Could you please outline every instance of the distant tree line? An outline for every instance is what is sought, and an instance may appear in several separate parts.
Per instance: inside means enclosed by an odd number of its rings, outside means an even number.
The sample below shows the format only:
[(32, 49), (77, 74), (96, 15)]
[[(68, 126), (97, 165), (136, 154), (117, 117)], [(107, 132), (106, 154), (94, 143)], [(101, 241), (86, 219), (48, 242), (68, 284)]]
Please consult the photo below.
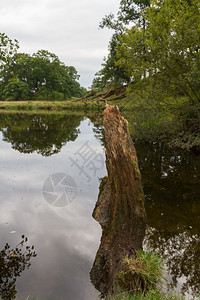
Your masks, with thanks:
[(6, 34), (0, 34), (0, 100), (27, 100), (34, 99), (61, 100), (73, 97), (81, 97), (87, 92), (85, 88), (81, 87), (78, 81), (79, 76), (74, 66), (67, 66), (54, 54), (46, 50), (40, 50), (32, 55), (25, 53), (18, 53), (19, 44), (17, 40), (12, 41)]

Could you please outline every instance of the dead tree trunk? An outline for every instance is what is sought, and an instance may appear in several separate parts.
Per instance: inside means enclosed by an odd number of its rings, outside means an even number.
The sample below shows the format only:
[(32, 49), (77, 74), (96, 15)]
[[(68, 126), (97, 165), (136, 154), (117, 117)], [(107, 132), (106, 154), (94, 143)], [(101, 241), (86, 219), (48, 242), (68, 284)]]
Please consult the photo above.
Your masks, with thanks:
[(108, 291), (112, 292), (115, 287), (115, 276), (120, 270), (122, 259), (126, 256), (134, 255), (135, 251), (142, 248), (142, 243), (144, 236), (146, 224), (146, 214), (144, 204), (144, 196), (141, 182), (141, 178), (134, 146), (128, 130), (128, 123), (121, 115), (119, 109), (115, 106), (111, 106), (107, 105), (103, 116), (106, 146), (106, 164), (108, 173), (108, 177), (104, 177), (101, 183), (98, 200), (92, 216), (101, 224), (103, 230), (100, 247), (97, 253), (93, 267), (91, 271), (91, 279), (96, 288), (106, 295)]

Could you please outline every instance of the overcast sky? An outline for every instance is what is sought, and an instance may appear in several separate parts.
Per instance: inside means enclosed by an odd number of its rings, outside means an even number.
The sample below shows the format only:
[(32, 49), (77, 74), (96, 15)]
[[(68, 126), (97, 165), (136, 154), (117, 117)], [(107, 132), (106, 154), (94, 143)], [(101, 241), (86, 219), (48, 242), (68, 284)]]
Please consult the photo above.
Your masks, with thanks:
[(120, 0), (0, 0), (0, 32), (4, 32), (12, 39), (16, 38), (19, 41), (20, 47), (19, 51), (31, 54), (41, 49), (44, 49), (54, 53), (67, 65), (74, 65), (80, 76), (80, 84), (86, 87), (91, 86), (94, 75), (100, 69), (103, 58), (107, 53), (108, 43), (112, 33), (109, 29), (98, 29), (99, 23), (103, 17), (111, 12), (116, 13), (118, 9)]

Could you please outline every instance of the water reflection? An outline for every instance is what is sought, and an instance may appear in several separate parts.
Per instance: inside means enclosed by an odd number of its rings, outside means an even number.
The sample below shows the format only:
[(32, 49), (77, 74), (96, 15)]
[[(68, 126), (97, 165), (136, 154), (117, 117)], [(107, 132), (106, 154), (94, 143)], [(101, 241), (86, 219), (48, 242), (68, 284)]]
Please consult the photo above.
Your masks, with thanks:
[(3, 134), (3, 140), (12, 144), (12, 148), (21, 152), (22, 153), (30, 153), (35, 152), (39, 153), (44, 156), (50, 156), (59, 152), (64, 145), (69, 141), (74, 141), (77, 137), (80, 132), (78, 128), (83, 117), (79, 115), (55, 114), (26, 114), (18, 113), (16, 114), (0, 114), (0, 129)]
[(98, 117), (94, 118), (94, 116), (92, 117), (90, 117), (90, 119), (93, 123), (93, 131), (96, 138), (100, 141), (102, 146), (105, 147), (104, 129), (103, 125), (103, 121), (101, 117)]
[[(38, 130), (42, 136), (40, 141), (43, 148), (38, 150), (36, 144), (29, 143), (32, 153), (28, 154), (13, 150), (13, 144), (14, 140), (0, 141), (0, 183), (1, 187), (0, 200), (0, 243), (3, 247), (4, 243), (14, 244), (13, 239), (17, 240), (23, 231), (37, 250), (37, 257), (28, 272), (24, 272), (16, 282), (17, 300), (24, 300), (30, 295), (29, 299), (58, 299), (79, 300), (98, 299), (98, 293), (90, 281), (89, 273), (98, 247), (101, 233), (100, 226), (93, 220), (92, 215), (98, 193), (99, 180), (105, 173), (105, 167), (101, 168), (94, 174), (93, 170), (88, 169), (87, 171), (91, 178), (89, 182), (87, 177), (80, 173), (77, 167), (72, 165), (70, 158), (76, 159), (75, 153), (88, 141), (92, 149), (104, 157), (104, 153), (100, 142), (94, 135), (92, 122), (87, 119), (82, 119), (72, 115), (62, 115), (62, 120), (60, 115), (50, 115), (46, 117), (50, 125), (52, 121), (54, 128), (63, 128), (63, 140), (70, 136), (71, 132), (79, 133), (75, 139), (63, 144), (58, 154), (45, 156), (46, 144), (51, 137), (51, 145), (57, 144), (57, 135), (52, 133), (54, 129), (43, 131), (43, 126)], [(43, 184), (50, 174), (65, 173), (69, 175), (75, 180), (77, 187), (77, 195), (73, 202), (62, 208), (51, 206), (43, 197), (42, 190)], [(15, 119), (13, 114), (13, 125), (11, 119), (11, 114), (9, 114), (11, 136), (15, 138)], [(7, 127), (8, 123), (2, 121), (1, 126), (4, 132)], [(23, 141), (23, 133), (20, 140), (26, 147), (27, 135)], [(38, 118), (42, 118), (41, 122), (45, 124), (45, 116), (37, 115)], [(31, 119), (30, 115), (23, 114), (23, 118)], [(32, 114), (32, 121), (34, 124), (35, 114)], [(79, 126), (72, 128), (76, 121)], [(30, 121), (30, 126), (24, 128), (34, 128)], [(6, 138), (4, 134), (0, 133), (0, 137)], [(33, 138), (37, 139), (33, 129)], [(14, 230), (17, 234), (9, 234)]]
[[(181, 291), (184, 295), (186, 292), (191, 295), (196, 296), (199, 294), (200, 280), (199, 266), (200, 248), (200, 239), (197, 234), (193, 234), (189, 231), (181, 232), (175, 235), (157, 230), (154, 228), (149, 227), (147, 231), (145, 241), (144, 240), (145, 247), (157, 253), (163, 257), (168, 270), (170, 276), (168, 281), (167, 288), (170, 290), (181, 284)], [(179, 283), (180, 278), (181, 282)]]
[(200, 280), (199, 260), (200, 254), (200, 236), (199, 228), (200, 218), (199, 214), (200, 208), (200, 200), (199, 196), (200, 186), (200, 176), (199, 172), (200, 166), (200, 157), (196, 157), (189, 154), (167, 148), (158, 143), (142, 143), (137, 142), (136, 147), (141, 170), (146, 198), (146, 205), (149, 227), (147, 231), (144, 243), (145, 247), (160, 254), (165, 259), (170, 277), (169, 288), (174, 288), (181, 285), (181, 291), (194, 295), (199, 294)]
[[(90, 285), (89, 274), (99, 243), (101, 232), (99, 224), (92, 219), (92, 212), (94, 208), (98, 193), (99, 182), (98, 177), (103, 177), (106, 173), (105, 168), (98, 171), (97, 176), (93, 176), (90, 182), (78, 172), (77, 168), (73, 168), (69, 159), (88, 140), (92, 148), (103, 154), (104, 139), (102, 135), (103, 128), (101, 123), (98, 119), (91, 117), (82, 121), (82, 116), (61, 114), (33, 114), (29, 115), (21, 114), (0, 114), (0, 128), (3, 138), (0, 151), (0, 182), (1, 186), (0, 209), (1, 243), (7, 243), (10, 230), (14, 229), (20, 233), (26, 228), (26, 234), (37, 248), (38, 255), (26, 277), (21, 276), (17, 282), (18, 295), (24, 300), (29, 294), (40, 297), (51, 299), (95, 299), (99, 293)], [(200, 204), (199, 194), (200, 188), (200, 158), (178, 151), (173, 151), (159, 143), (144, 143), (136, 141), (135, 145), (139, 161), (146, 198), (146, 206), (149, 227), (145, 239), (145, 247), (159, 253), (165, 258), (171, 277), (171, 287), (182, 283), (182, 290), (195, 294), (199, 292), (199, 230), (200, 218), (199, 214)], [(51, 206), (43, 200), (41, 192), (43, 183), (48, 176), (57, 172), (69, 173), (76, 181), (78, 192), (77, 199), (65, 208), (58, 209)], [(10, 149), (10, 144), (16, 151)]]
[(26, 245), (28, 239), (23, 234), (21, 242), (14, 248), (12, 250), (10, 246), (7, 242), (3, 250), (0, 251), (0, 295), (2, 300), (8, 300), (15, 299), (17, 293), (16, 288), (16, 282), (18, 276), (19, 278), (21, 274), (25, 269), (29, 269), (31, 265), (31, 258), (38, 256), (34, 250), (34, 246), (30, 246)]
[(146, 197), (146, 204), (148, 211), (148, 222), (151, 227), (167, 232), (171, 232), (175, 234), (192, 228), (194, 233), (199, 234), (199, 230), (200, 216), (199, 217), (200, 199), (199, 195), (200, 187), (200, 175), (199, 171), (200, 167), (200, 157), (196, 157), (189, 154), (167, 148), (161, 144), (151, 143), (153, 144), (137, 142), (136, 146), (139, 162), (143, 180), (144, 190)]

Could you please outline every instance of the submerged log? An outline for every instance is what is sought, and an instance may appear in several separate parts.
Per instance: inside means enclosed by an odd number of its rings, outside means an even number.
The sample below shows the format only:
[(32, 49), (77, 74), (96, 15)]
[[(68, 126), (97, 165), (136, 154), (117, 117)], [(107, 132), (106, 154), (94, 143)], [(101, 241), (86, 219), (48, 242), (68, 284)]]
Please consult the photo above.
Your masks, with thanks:
[(101, 291), (105, 296), (108, 292), (113, 292), (115, 288), (115, 276), (120, 270), (123, 258), (127, 256), (134, 255), (135, 251), (142, 248), (142, 243), (144, 238), (146, 223), (146, 214), (144, 204), (144, 196), (141, 182), (141, 178), (135, 149), (128, 128), (128, 122), (122, 116), (119, 110), (116, 106), (111, 106), (107, 105), (103, 116), (106, 147), (106, 164), (108, 173), (108, 177), (104, 177), (101, 183), (98, 200), (92, 216), (102, 225), (102, 234), (101, 243), (98, 251), (95, 260), (91, 273), (91, 279), (96, 288)]

